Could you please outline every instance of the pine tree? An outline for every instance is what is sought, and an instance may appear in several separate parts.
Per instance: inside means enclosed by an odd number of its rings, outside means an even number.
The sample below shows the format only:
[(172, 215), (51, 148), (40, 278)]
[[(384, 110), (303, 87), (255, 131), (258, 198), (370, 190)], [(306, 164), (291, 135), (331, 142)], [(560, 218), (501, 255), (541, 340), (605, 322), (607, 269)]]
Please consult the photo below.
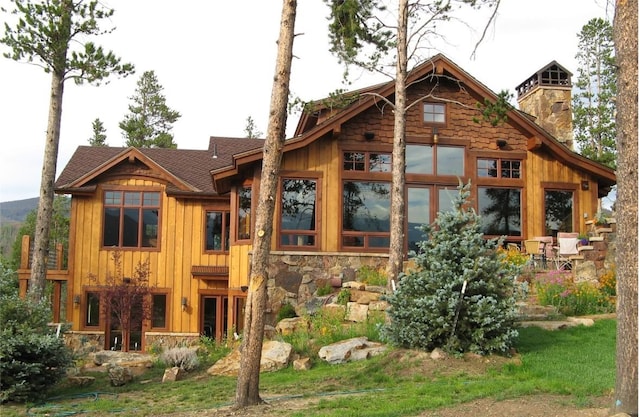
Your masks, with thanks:
[(93, 134), (88, 140), (90, 146), (96, 147), (100, 147), (109, 146), (106, 142), (106, 130), (102, 121), (97, 117), (92, 123), (92, 128)]
[(430, 350), (437, 348), (456, 353), (468, 351), (483, 354), (508, 351), (517, 335), (514, 325), (516, 316), (515, 303), (514, 278), (519, 272), (511, 264), (503, 262), (503, 255), (496, 250), (502, 243), (502, 239), (484, 240), (479, 217), (467, 201), (471, 184), (461, 185), (452, 210), (439, 213), (433, 225), (424, 225), (422, 229), (427, 239), (419, 243), (420, 253), (415, 256), (417, 271), (401, 277), (398, 289), (387, 298), (391, 306), (389, 313), (391, 320), (385, 332), (392, 342), (403, 347)]
[(613, 28), (609, 22), (600, 18), (593, 18), (584, 26), (579, 34), (579, 51), (576, 56), (579, 65), (577, 82), (575, 86), (578, 90), (573, 99), (574, 126), (575, 140), (582, 155), (616, 169), (616, 134), (615, 117), (616, 75), (613, 39)]
[(158, 81), (154, 71), (145, 71), (138, 81), (134, 96), (130, 97), (132, 101), (128, 108), (130, 112), (119, 124), (125, 138), (127, 146), (139, 147), (177, 148), (177, 144), (173, 140), (171, 132), (172, 126), (181, 116), (179, 112), (169, 108), (166, 103), (166, 99), (162, 93), (163, 88)]

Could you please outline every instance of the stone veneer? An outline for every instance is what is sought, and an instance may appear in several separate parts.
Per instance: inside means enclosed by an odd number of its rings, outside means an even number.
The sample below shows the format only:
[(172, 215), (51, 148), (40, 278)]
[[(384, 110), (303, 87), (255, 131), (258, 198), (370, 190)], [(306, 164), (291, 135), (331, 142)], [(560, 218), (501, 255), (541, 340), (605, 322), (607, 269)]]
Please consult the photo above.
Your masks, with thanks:
[(268, 301), (266, 323), (274, 326), (279, 309), (285, 304), (288, 303), (295, 307), (299, 315), (313, 299), (317, 289), (329, 284), (334, 288), (340, 288), (344, 282), (355, 281), (357, 270), (364, 265), (377, 269), (384, 269), (388, 262), (388, 254), (364, 254), (356, 253), (271, 251), (268, 270)]

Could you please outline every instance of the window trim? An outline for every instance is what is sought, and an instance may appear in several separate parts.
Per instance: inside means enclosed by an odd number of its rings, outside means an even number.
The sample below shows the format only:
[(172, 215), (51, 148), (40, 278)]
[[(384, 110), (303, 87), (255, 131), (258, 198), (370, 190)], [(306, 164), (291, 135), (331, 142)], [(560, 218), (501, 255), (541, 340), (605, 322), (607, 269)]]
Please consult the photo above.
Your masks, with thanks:
[[(162, 187), (149, 187), (145, 186), (137, 187), (117, 186), (103, 187), (101, 197), (101, 228), (100, 245), (101, 249), (111, 249), (116, 248), (122, 251), (142, 251), (157, 252), (161, 251), (162, 231), (162, 218), (164, 193)], [(147, 193), (158, 193), (157, 236), (157, 242), (156, 246), (141, 246), (143, 239), (142, 235), (138, 235), (138, 246), (122, 246), (121, 242), (123, 238), (122, 234), (123, 230), (123, 225), (119, 224), (119, 241), (118, 245), (108, 246), (104, 246), (105, 232), (105, 216), (107, 207), (119, 207), (121, 211), (127, 207), (136, 207), (141, 211), (144, 207), (144, 197), (142, 197), (140, 206), (126, 206), (124, 203), (124, 193), (137, 192), (142, 194)], [(105, 204), (106, 192), (122, 192), (122, 203), (118, 206)], [(143, 222), (140, 222), (139, 228), (142, 229)], [(150, 207), (157, 207), (155, 206), (147, 206)]]
[[(276, 211), (276, 248), (283, 250), (295, 250), (299, 251), (310, 250), (318, 250), (321, 246), (320, 242), (322, 235), (321, 225), (322, 213), (322, 172), (316, 172), (288, 171), (283, 171), (280, 175), (277, 188), (278, 202), (275, 207)], [(316, 182), (315, 211), (315, 226), (314, 230), (307, 233), (297, 233), (300, 231), (294, 230), (282, 229), (282, 182), (289, 179), (296, 180), (313, 180)], [(314, 235), (314, 245), (282, 245), (281, 238), (283, 232), (287, 234), (310, 235)]]

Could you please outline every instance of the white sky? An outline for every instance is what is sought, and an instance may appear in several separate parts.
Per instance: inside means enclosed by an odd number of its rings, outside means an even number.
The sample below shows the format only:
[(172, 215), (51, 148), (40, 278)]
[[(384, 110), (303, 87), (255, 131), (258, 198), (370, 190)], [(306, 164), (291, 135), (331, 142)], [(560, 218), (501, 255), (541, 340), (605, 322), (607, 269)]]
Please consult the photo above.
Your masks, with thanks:
[[(281, 8), (281, 0), (204, 1), (132, 0), (105, 0), (116, 11), (111, 21), (116, 31), (93, 41), (136, 66), (136, 74), (123, 79), (112, 78), (109, 84), (98, 87), (88, 85), (76, 86), (72, 81), (65, 84), (60, 145), (58, 159), (58, 175), (78, 145), (87, 145), (92, 132), (92, 121), (98, 117), (105, 124), (108, 145), (125, 146), (118, 124), (128, 112), (129, 99), (134, 93), (138, 79), (144, 71), (154, 70), (169, 106), (183, 115), (173, 126), (174, 140), (180, 149), (206, 149), (209, 136), (243, 137), (247, 116), (253, 117), (259, 131), (266, 132)], [(506, 89), (514, 92), (515, 87), (540, 68), (554, 60), (576, 74), (577, 33), (593, 17), (612, 18), (612, 10), (606, 11), (606, 0), (502, 0), (498, 17), (472, 60), (470, 55), (486, 20), (486, 13), (468, 12), (463, 17), (473, 28), (453, 24), (444, 29), (448, 44), (424, 56), (441, 52), (496, 93)], [(41, 68), (0, 57), (0, 202), (38, 197), (48, 113), (50, 78)], [(322, 98), (338, 88), (345, 88), (341, 83), (343, 69), (328, 51), (327, 23), (328, 9), (322, 0), (299, 0), (295, 32), (302, 34), (295, 39), (291, 89), (293, 94), (307, 100)], [(350, 88), (357, 88), (388, 80), (379, 76), (362, 76)], [(292, 135), (299, 116), (291, 115), (288, 120), (288, 136)], [(0, 51), (7, 52), (6, 46), (0, 44)], [(3, 29), (6, 16), (0, 17)]]

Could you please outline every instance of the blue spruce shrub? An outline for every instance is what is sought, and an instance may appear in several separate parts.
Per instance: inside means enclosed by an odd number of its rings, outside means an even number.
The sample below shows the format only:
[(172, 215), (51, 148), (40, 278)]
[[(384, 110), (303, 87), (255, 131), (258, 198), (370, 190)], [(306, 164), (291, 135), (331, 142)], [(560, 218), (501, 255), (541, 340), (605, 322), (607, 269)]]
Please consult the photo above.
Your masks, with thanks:
[(398, 346), (429, 351), (435, 348), (441, 348), (451, 353), (473, 352), (478, 354), (507, 353), (518, 334), (515, 328), (516, 312), (514, 278), (518, 273), (514, 266), (503, 261), (504, 255), (495, 249), (502, 244), (502, 239), (484, 240), (479, 217), (467, 202), (470, 184), (460, 185), (452, 210), (439, 213), (434, 224), (421, 226), (426, 239), (418, 244), (419, 253), (412, 253), (416, 266), (415, 272), (401, 276), (397, 290), (386, 298), (391, 307), (388, 311), (391, 320), (385, 331), (386, 338)]

